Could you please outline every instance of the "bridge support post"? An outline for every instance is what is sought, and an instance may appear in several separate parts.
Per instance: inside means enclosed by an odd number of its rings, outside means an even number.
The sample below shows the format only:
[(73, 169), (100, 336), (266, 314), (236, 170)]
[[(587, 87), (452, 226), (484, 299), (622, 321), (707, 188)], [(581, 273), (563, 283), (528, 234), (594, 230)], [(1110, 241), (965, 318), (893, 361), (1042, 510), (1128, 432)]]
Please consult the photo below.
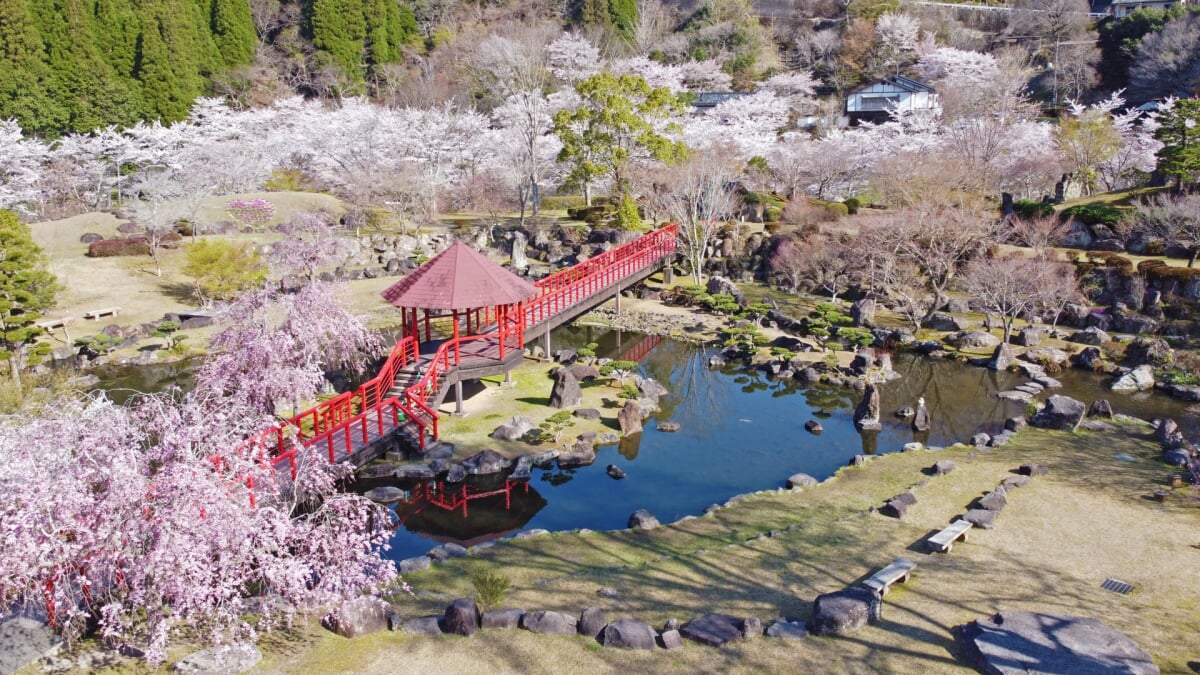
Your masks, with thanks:
[(550, 330), (547, 330), (543, 336), (543, 343), (544, 357), (547, 361), (551, 359), (551, 337)]
[(664, 260), (663, 269), (663, 280), (664, 286), (673, 283), (673, 267), (670, 255)]
[(464, 414), (463, 399), (463, 386), (461, 380), (455, 383), (455, 415), (461, 416)]
[(615, 297), (616, 313), (619, 315), (623, 309), (621, 308), (622, 290), (620, 284), (618, 284), (615, 291)]

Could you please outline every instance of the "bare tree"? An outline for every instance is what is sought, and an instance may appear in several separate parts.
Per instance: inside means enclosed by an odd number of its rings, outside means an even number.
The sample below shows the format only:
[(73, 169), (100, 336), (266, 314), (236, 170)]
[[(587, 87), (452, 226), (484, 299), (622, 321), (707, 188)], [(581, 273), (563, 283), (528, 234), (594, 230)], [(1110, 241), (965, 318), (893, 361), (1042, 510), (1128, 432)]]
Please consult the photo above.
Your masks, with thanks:
[(962, 277), (963, 286), (970, 296), (988, 314), (998, 315), (1002, 320), (1005, 342), (1010, 341), (1016, 319), (1023, 315), (1032, 315), (1064, 298), (1074, 299), (1078, 294), (1078, 284), (1071, 264), (1042, 259), (1011, 255), (993, 259), (979, 258), (969, 263)]
[(1135, 100), (1159, 98), (1167, 96), (1187, 97), (1193, 95), (1200, 80), (1200, 14), (1187, 13), (1166, 23), (1162, 30), (1146, 36), (1142, 41), (1130, 71), (1130, 96)]
[(1071, 222), (1062, 220), (1055, 214), (1030, 218), (1011, 217), (1007, 223), (1010, 228), (1010, 237), (1018, 244), (1032, 249), (1037, 257), (1043, 257), (1048, 249), (1058, 245), (1062, 238), (1071, 230)]
[(816, 234), (807, 238), (795, 236), (781, 240), (769, 261), (770, 269), (776, 274), (781, 275), (794, 290), (821, 291), (830, 295), (831, 302), (836, 302), (839, 294), (851, 284), (860, 265), (853, 246), (829, 234)]
[(1192, 194), (1174, 196), (1162, 195), (1137, 206), (1137, 226), (1147, 233), (1170, 241), (1174, 241), (1190, 250), (1189, 267), (1194, 267), (1197, 259), (1200, 255), (1200, 195)]
[(735, 213), (740, 206), (741, 199), (734, 190), (739, 168), (735, 152), (723, 146), (714, 146), (707, 150), (695, 153), (679, 166), (666, 168), (658, 197), (664, 211), (679, 224), (679, 237), (682, 250), (694, 281), (700, 284), (704, 264), (709, 257), (710, 249), (721, 222)]
[(858, 244), (865, 258), (868, 277), (882, 296), (895, 298), (904, 305), (903, 312), (917, 328), (946, 301), (947, 292), (961, 269), (970, 259), (983, 253), (993, 233), (993, 225), (982, 210), (968, 207), (950, 207), (925, 203), (892, 212), (863, 222)]

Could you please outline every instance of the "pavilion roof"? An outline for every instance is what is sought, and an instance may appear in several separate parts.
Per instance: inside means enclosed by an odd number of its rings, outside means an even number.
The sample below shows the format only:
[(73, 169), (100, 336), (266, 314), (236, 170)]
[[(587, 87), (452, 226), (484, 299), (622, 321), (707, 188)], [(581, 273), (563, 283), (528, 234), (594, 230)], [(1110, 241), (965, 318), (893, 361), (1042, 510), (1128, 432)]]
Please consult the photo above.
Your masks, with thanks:
[(460, 310), (513, 304), (537, 294), (538, 288), (459, 241), (452, 245), (382, 292), (382, 297), (395, 307), (446, 310)]

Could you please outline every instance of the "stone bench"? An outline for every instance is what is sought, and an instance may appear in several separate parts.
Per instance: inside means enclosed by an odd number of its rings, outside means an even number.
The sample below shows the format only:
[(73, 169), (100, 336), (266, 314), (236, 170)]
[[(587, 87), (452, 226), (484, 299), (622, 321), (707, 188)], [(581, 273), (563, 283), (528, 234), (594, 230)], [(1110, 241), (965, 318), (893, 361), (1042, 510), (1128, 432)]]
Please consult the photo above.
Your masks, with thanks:
[(68, 318), (60, 318), (56, 319), (49, 319), (41, 321), (35, 323), (36, 326), (43, 329), (48, 330), (65, 327), (71, 320)]
[(946, 553), (950, 552), (954, 543), (967, 540), (967, 534), (973, 527), (972, 523), (960, 519), (955, 521), (945, 528), (932, 536), (927, 541), (928, 546), (931, 551)]
[(893, 584), (897, 582), (906, 583), (918, 564), (903, 558), (897, 558), (896, 560), (859, 584), (877, 592), (880, 596), (885, 595)]
[(107, 315), (115, 316), (119, 313), (120, 309), (119, 307), (112, 307), (89, 311), (84, 313), (84, 319), (97, 319)]

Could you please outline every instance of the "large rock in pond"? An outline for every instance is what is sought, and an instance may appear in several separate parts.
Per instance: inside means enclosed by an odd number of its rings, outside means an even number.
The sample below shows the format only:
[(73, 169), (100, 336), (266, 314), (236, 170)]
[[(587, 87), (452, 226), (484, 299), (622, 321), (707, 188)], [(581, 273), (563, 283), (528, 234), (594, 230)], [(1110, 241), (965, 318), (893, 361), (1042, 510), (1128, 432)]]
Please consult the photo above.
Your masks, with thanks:
[(870, 430), (881, 430), (880, 417), (880, 399), (878, 387), (875, 383), (869, 383), (865, 386), (863, 397), (856, 409), (853, 416), (855, 424), (859, 429)]
[(470, 475), (486, 475), (498, 473), (510, 467), (511, 461), (492, 449), (486, 449), (460, 463)]
[(881, 601), (880, 596), (873, 590), (862, 587), (854, 587), (831, 593), (824, 594), (817, 597), (813, 605), (812, 615), (809, 621), (809, 631), (815, 635), (844, 635), (857, 631), (879, 615)]
[(680, 630), (683, 637), (711, 647), (719, 647), (730, 641), (743, 638), (742, 625), (742, 619), (733, 616), (722, 614), (709, 614), (698, 618), (683, 626)]
[(931, 416), (925, 404), (924, 397), (918, 399), (918, 403), (911, 426), (914, 431), (928, 431), (931, 426)]
[(379, 598), (364, 596), (344, 602), (334, 613), (330, 614), (326, 620), (327, 627), (337, 634), (347, 638), (352, 638), (372, 633), (388, 630), (388, 616), (391, 612), (390, 606)]
[(1112, 391), (1123, 393), (1131, 393), (1153, 389), (1155, 382), (1153, 368), (1150, 364), (1145, 364), (1128, 371), (1121, 375), (1111, 386)]
[(1000, 344), (1000, 339), (990, 333), (981, 331), (964, 331), (948, 336), (945, 341), (959, 349), (978, 350), (994, 348)]
[(602, 640), (605, 647), (629, 649), (636, 649), (653, 650), (657, 645), (657, 634), (652, 627), (645, 623), (629, 618), (624, 618), (610, 623), (603, 629)]
[(381, 486), (370, 489), (363, 496), (372, 501), (383, 504), (393, 503), (407, 496), (408, 492), (400, 488), (393, 486)]
[(1104, 331), (1097, 327), (1093, 326), (1071, 334), (1067, 339), (1068, 341), (1086, 345), (1097, 346), (1111, 341), (1111, 337)]
[(990, 675), (1063, 674), (1098, 675), (1156, 675), (1160, 672), (1150, 656), (1127, 636), (1092, 618), (1025, 612), (1005, 612), (960, 626), (957, 639), (964, 655), (973, 666)]
[(1174, 361), (1174, 352), (1166, 341), (1162, 339), (1142, 336), (1135, 339), (1126, 347), (1125, 356), (1126, 362), (1133, 366), (1147, 365), (1160, 366), (1171, 365)]
[(1086, 413), (1087, 408), (1083, 403), (1075, 399), (1061, 395), (1054, 395), (1047, 400), (1045, 406), (1031, 417), (1029, 421), (1032, 426), (1055, 430), (1074, 431)]
[(628, 401), (618, 414), (618, 420), (621, 430), (622, 435), (630, 435), (642, 432), (643, 428), (642, 421), (643, 419), (640, 407), (635, 401)]
[(583, 397), (579, 382), (571, 371), (566, 368), (558, 368), (549, 399), (549, 406), (556, 408), (573, 408), (582, 404)]
[(524, 416), (515, 416), (508, 422), (498, 427), (492, 432), (491, 437), (499, 440), (516, 441), (521, 439), (523, 435), (537, 426), (532, 419)]
[(443, 628), (446, 633), (468, 636), (472, 635), (480, 628), (480, 612), (474, 600), (467, 598), (455, 599), (446, 609), (443, 620)]
[(1097, 347), (1089, 347), (1070, 357), (1072, 364), (1076, 367), (1087, 370), (1092, 370), (1096, 371), (1105, 369), (1105, 365), (1103, 355)]
[(594, 447), (590, 442), (584, 441), (578, 441), (571, 447), (570, 452), (561, 453), (557, 456), (557, 460), (559, 468), (571, 468), (590, 465), (595, 462), (596, 456)]
[(575, 618), (558, 612), (550, 611), (536, 611), (534, 612), (527, 612), (521, 617), (520, 627), (535, 633), (551, 635), (577, 635), (577, 623)]
[(1006, 371), (1011, 368), (1015, 360), (1014, 352), (1011, 345), (1007, 343), (1001, 343), (994, 351), (992, 357), (988, 363), (988, 368), (997, 371)]

